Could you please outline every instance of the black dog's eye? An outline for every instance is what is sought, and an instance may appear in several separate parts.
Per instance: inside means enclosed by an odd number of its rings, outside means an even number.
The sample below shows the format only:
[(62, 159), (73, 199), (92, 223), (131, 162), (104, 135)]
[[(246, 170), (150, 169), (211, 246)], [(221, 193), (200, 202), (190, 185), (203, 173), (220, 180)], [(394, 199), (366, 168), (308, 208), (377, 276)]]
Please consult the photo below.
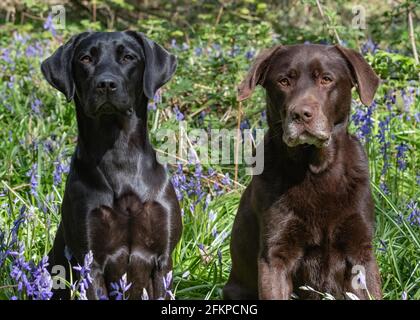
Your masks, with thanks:
[(288, 79), (287, 78), (283, 78), (279, 80), (280, 85), (284, 86), (285, 87), (291, 86), (290, 85), (290, 83)]
[(134, 60), (134, 56), (127, 54), (125, 56), (124, 54), (123, 60), (122, 58), (123, 62), (127, 62), (132, 61)]
[(326, 85), (332, 82), (332, 79), (328, 76), (323, 76), (321, 80), (321, 84), (324, 85)]
[(83, 64), (89, 64), (93, 62), (91, 61), (93, 61), (91, 56), (87, 55), (85, 55), (81, 57), (80, 60)]

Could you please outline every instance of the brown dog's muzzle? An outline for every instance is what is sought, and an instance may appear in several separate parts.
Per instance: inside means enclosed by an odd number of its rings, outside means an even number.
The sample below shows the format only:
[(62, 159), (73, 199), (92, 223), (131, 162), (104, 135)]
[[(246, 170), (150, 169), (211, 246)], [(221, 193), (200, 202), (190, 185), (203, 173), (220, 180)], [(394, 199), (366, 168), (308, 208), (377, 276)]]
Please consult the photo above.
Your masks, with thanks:
[(314, 145), (319, 148), (328, 145), (331, 135), (331, 130), (327, 118), (323, 112), (319, 102), (312, 98), (304, 98), (293, 102), (287, 109), (285, 121), (283, 123), (283, 140), (290, 148), (302, 144), (307, 144)]

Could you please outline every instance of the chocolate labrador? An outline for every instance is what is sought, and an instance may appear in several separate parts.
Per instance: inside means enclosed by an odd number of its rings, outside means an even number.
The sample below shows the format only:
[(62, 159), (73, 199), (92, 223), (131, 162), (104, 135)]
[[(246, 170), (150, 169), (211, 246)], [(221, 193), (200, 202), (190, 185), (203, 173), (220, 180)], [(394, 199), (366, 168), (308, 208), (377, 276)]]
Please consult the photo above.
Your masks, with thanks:
[(331, 294), (337, 298), (345, 298), (347, 292), (355, 294), (361, 299), (372, 297), (381, 299), (380, 277), (372, 246), (374, 227), (374, 208), (370, 188), (367, 156), (359, 141), (348, 132), (348, 126), (352, 86), (356, 87), (362, 103), (369, 106), (372, 101), (380, 80), (369, 65), (358, 52), (339, 46), (313, 45), (277, 46), (259, 55), (246, 78), (239, 87), (239, 101), (248, 98), (259, 83), (266, 90), (268, 131), (264, 141), (264, 170), (262, 174), (254, 177), (242, 196), (232, 232), (231, 246), (232, 268), (228, 282), (224, 289), (224, 297), (228, 299), (289, 299), (293, 293), (303, 299), (318, 299), (319, 295), (311, 291), (300, 290), (300, 286), (309, 286), (319, 291)]
[[(73, 37), (42, 64), (42, 72), (49, 83), (64, 94), (68, 101), (75, 100), (78, 128), (78, 142), (72, 159), (61, 210), (62, 217), (49, 258), (51, 268), (55, 265), (69, 266), (64, 251), (72, 254), (71, 265), (82, 264), (86, 253), (91, 249), (93, 256), (91, 271), (92, 282), (87, 291), (87, 299), (96, 299), (109, 296), (112, 290), (111, 283), (116, 282), (125, 274), (132, 285), (128, 293), (129, 299), (140, 299), (145, 288), (150, 298), (165, 298), (165, 287), (163, 278), (172, 267), (171, 253), (179, 240), (182, 228), (180, 208), (172, 185), (163, 166), (157, 162), (156, 156), (148, 138), (147, 115), (148, 100), (153, 98), (155, 92), (171, 78), (176, 68), (176, 58), (160, 46), (140, 33), (127, 31), (123, 32), (86, 32)], [(69, 298), (69, 289), (55, 291), (54, 298)], [(71, 277), (67, 271), (67, 281)]]

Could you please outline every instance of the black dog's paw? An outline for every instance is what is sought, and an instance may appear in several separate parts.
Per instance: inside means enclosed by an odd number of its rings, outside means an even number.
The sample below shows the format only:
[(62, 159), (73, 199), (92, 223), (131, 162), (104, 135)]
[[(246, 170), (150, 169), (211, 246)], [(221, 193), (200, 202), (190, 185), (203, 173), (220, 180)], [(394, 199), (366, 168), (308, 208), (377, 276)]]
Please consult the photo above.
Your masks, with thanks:
[(157, 266), (156, 265), (158, 271), (168, 272), (171, 268), (172, 263), (171, 262), (171, 257), (167, 254), (163, 254), (158, 257), (156, 262)]

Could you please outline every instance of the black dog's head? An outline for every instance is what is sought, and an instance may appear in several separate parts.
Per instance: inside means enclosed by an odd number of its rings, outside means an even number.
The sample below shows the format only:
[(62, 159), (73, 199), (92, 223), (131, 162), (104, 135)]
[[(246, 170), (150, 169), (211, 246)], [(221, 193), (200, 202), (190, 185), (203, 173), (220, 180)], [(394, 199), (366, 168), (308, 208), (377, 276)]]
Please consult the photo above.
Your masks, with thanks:
[(142, 93), (149, 99), (153, 98), (155, 92), (171, 78), (176, 68), (176, 58), (160, 46), (146, 37), (141, 33), (130, 31), (124, 32), (86, 32), (73, 37), (50, 57), (43, 62), (41, 68), (45, 77), (50, 84), (64, 94), (69, 102), (76, 96), (86, 115), (92, 117), (97, 117), (103, 114), (131, 114), (136, 104), (136, 99), (142, 98)]
[(308, 143), (317, 147), (328, 145), (334, 126), (341, 124), (347, 124), (351, 102), (351, 88), (356, 85), (361, 101), (366, 105), (371, 104), (380, 80), (369, 65), (360, 54), (353, 50), (344, 48), (340, 46), (310, 45), (278, 46), (264, 52), (258, 56), (248, 75), (239, 87), (239, 100), (243, 100), (249, 97), (258, 83), (267, 90), (269, 126), (276, 128), (280, 126), (284, 143), (290, 147)]

